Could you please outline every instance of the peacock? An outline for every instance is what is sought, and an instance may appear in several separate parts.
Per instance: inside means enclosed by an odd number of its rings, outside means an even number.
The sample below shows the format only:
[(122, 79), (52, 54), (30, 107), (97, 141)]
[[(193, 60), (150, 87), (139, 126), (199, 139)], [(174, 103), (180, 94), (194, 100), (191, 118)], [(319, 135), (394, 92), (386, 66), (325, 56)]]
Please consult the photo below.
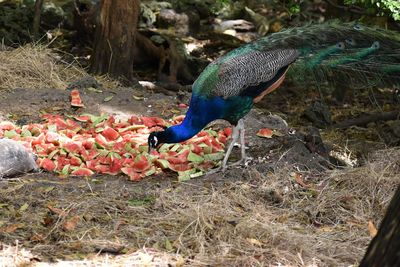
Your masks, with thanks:
[(364, 26), (357, 23), (343, 23), (335, 21), (325, 23), (296, 27), (272, 34), (240, 47), (228, 53), (209, 64), (199, 76), (192, 86), (192, 94), (188, 111), (182, 123), (150, 134), (148, 138), (149, 149), (153, 149), (163, 143), (178, 143), (189, 139), (195, 135), (211, 122), (218, 119), (226, 120), (233, 125), (232, 139), (228, 147), (221, 166), (222, 170), (226, 170), (228, 160), (235, 143), (240, 140), (241, 148), (241, 159), (232, 165), (241, 163), (246, 157), (244, 141), (245, 133), (243, 118), (257, 102), (280, 86), (289, 72), (303, 82), (337, 82), (362, 88), (377, 86), (387, 86), (400, 85), (400, 37), (396, 32)]

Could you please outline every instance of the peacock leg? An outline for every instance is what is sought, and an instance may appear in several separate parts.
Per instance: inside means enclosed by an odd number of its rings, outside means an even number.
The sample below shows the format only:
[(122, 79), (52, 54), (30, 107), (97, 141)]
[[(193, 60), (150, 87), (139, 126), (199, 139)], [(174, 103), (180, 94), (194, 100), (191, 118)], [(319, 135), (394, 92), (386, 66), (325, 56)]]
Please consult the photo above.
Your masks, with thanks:
[(245, 136), (245, 129), (243, 120), (242, 119), (239, 121), (241, 129), (240, 130), (240, 134), (241, 150), (241, 161), (244, 161), (246, 159), (246, 155)]
[[(243, 119), (239, 120), (237, 125), (233, 127), (232, 136), (231, 142), (230, 143), (226, 151), (221, 167), (212, 170), (207, 172), (207, 174), (212, 174), (220, 171), (221, 170), (223, 172), (228, 168), (226, 167), (231, 166), (239, 164), (245, 159), (245, 150), (244, 137), (245, 133)], [(239, 161), (229, 165), (227, 165), (228, 160), (231, 153), (235, 144), (239, 141), (240, 138), (241, 148), (241, 154), (242, 158)]]
[(241, 120), (239, 120), (238, 125), (237, 124), (234, 128), (233, 126), (232, 139), (225, 154), (222, 164), (221, 169), (222, 167), (222, 171), (223, 171), (227, 168), (227, 164), (229, 157), (236, 142), (238, 141), (239, 137), (239, 133), (240, 129), (239, 125)]
[(240, 134), (240, 141), (241, 155), (241, 159), (238, 161), (234, 163), (230, 164), (230, 166), (233, 166), (241, 164), (246, 158), (246, 153), (245, 148), (246, 150), (245, 141), (245, 130), (244, 123), (242, 119), (240, 119), (237, 126), (238, 130)]

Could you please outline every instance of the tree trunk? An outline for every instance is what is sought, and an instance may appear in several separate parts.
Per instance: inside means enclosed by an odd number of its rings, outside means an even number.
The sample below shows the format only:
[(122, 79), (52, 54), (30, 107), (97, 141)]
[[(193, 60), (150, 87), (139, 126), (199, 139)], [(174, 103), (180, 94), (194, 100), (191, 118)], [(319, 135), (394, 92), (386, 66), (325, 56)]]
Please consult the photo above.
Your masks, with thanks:
[(101, 0), (100, 9), (96, 28), (94, 44), (94, 49), (91, 61), (91, 72), (98, 74), (108, 74), (113, 77), (118, 78), (123, 78), (130, 82), (135, 81), (133, 74), (134, 48), (138, 20), (140, 9), (140, 0), (120, 0), (116, 1), (108, 0)]
[(35, 40), (37, 40), (39, 37), (39, 33), (40, 23), (41, 13), (44, 0), (36, 0), (35, 3), (34, 12), (34, 16), (32, 32)]
[(400, 185), (397, 190), (390, 203), (377, 235), (375, 237), (370, 244), (364, 257), (359, 267), (375, 267), (373, 266), (385, 267), (400, 266), (400, 217), (399, 213), (400, 207)]

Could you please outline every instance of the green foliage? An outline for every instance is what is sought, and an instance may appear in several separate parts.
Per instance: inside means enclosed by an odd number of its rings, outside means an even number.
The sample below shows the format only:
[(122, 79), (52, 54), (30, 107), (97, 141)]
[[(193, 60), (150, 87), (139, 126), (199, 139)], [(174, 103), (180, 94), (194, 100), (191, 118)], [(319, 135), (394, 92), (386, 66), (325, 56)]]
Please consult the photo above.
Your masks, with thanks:
[(12, 45), (16, 43), (24, 43), (30, 41), (30, 26), (33, 20), (34, 0), (23, 0), (25, 1), (5, 2), (0, 4), (0, 37), (4, 43), (8, 45)]
[(387, 15), (391, 17), (396, 20), (400, 20), (400, 1), (398, 0), (345, 0), (345, 4), (350, 5), (354, 5), (354, 4), (362, 6), (366, 8), (374, 13), (376, 13), (379, 15)]
[(215, 1), (211, 1), (211, 11), (215, 14), (217, 14), (221, 12), (221, 10), (222, 10), (228, 6), (231, 2), (230, 0), (217, 0)]
[(300, 5), (302, 1), (298, 0), (287, 0), (289, 1), (285, 1), (285, 6), (287, 6), (289, 14), (290, 15), (295, 15), (300, 13), (301, 9), (300, 10)]
[(199, 12), (204, 15), (217, 15), (219, 14), (230, 5), (233, 1), (229, 0), (171, 0), (171, 2), (176, 9), (181, 10), (191, 10), (195, 9)]
[[(12, 0), (2, 1), (0, 0), (0, 42), (3, 42), (7, 45), (17, 45), (26, 43), (32, 41), (31, 30), (34, 14), (34, 10), (35, 0)], [(58, 27), (63, 21), (64, 25), (72, 25), (72, 12), (74, 9), (73, 2), (65, 0), (63, 1), (59, 0), (57, 1), (54, 0), (50, 1), (45, 1), (42, 9), (40, 30), (42, 34), (48, 30), (51, 30)]]

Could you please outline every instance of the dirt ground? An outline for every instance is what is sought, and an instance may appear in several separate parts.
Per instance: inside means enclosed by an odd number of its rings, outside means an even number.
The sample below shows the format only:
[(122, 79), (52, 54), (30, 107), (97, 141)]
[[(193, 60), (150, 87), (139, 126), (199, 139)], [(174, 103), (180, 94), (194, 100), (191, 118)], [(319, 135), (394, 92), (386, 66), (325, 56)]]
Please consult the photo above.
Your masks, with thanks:
[[(0, 181), (0, 266), (13, 266), (25, 264), (36, 266), (100, 266), (206, 266), (342, 266), (357, 265), (381, 220), (396, 186), (400, 181), (400, 149), (387, 146), (380, 132), (389, 126), (385, 124), (363, 128), (357, 127), (346, 130), (329, 129), (322, 131), (323, 140), (330, 144), (345, 157), (359, 159), (355, 167), (338, 167), (310, 148), (307, 137), (310, 124), (299, 116), (315, 96), (297, 94), (284, 89), (269, 96), (246, 117), (246, 139), (250, 160), (243, 166), (230, 169), (226, 172), (203, 176), (186, 182), (178, 182), (174, 174), (170, 173), (147, 178), (139, 182), (131, 182), (124, 176), (99, 175), (89, 178), (60, 178), (53, 174), (42, 172)], [(22, 124), (40, 120), (41, 113), (54, 113), (68, 115), (87, 113), (98, 114), (102, 112), (123, 116), (135, 114), (168, 118), (186, 112), (177, 105), (188, 102), (190, 94), (172, 94), (168, 96), (139, 88), (105, 87), (101, 91), (90, 89), (79, 89), (86, 109), (75, 110), (70, 107), (68, 90), (54, 89), (31, 89), (23, 88), (1, 91), (0, 118)], [(332, 107), (334, 119), (373, 109), (367, 97), (353, 106)], [(279, 128), (284, 135), (268, 139), (258, 138), (255, 133), (262, 127)], [(383, 93), (376, 96), (386, 101), (391, 95)], [(290, 124), (287, 128), (280, 118), (285, 119)]]

